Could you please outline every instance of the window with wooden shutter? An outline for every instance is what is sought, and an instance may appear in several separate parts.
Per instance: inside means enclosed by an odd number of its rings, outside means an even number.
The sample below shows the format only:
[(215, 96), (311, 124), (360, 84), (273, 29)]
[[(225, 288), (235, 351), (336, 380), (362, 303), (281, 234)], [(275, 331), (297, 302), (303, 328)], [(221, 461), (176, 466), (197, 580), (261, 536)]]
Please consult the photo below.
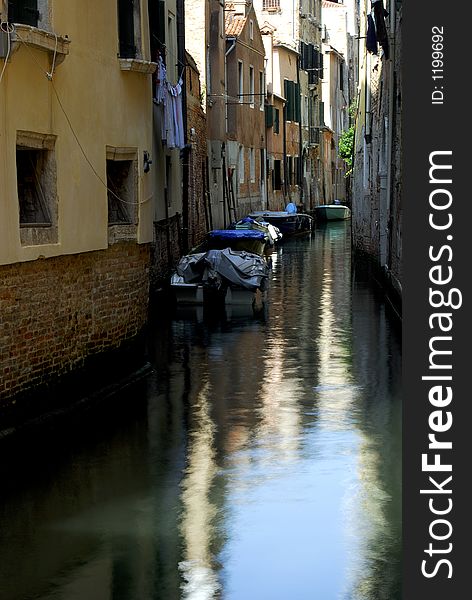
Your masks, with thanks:
[(30, 25), (36, 27), (38, 26), (39, 17), (38, 4), (37, 0), (9, 0), (8, 5), (8, 20), (13, 23), (18, 23)]
[(311, 46), (308, 44), (304, 44), (304, 49), (303, 47), (304, 55), (303, 61), (304, 63), (304, 69), (307, 70), (310, 68), (310, 52)]
[(273, 128), (274, 134), (279, 134), (280, 130), (280, 113), (279, 109), (274, 109), (274, 124)]
[(285, 109), (285, 117), (286, 121), (294, 121), (293, 98), (293, 82), (288, 80), (284, 80), (284, 96), (286, 100)]
[(284, 80), (284, 88), (285, 106), (285, 118), (286, 120), (290, 120), (289, 115), (290, 104), (289, 99), (289, 82), (288, 80)]
[(322, 128), (324, 125), (324, 102), (319, 101), (319, 123)]
[(300, 123), (301, 119), (301, 105), (300, 88), (300, 84), (298, 83), (294, 83), (293, 86), (294, 113), (294, 121)]

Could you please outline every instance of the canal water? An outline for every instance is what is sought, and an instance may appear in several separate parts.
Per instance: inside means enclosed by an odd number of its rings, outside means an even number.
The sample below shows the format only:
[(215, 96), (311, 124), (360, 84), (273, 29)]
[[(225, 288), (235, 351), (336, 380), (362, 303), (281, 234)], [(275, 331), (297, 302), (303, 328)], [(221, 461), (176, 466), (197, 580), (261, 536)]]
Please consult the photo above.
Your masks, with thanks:
[(156, 371), (144, 381), (114, 399), (106, 411), (91, 411), (62, 436), (40, 437), (25, 461), (10, 455), (1, 458), (15, 467), (3, 472), (0, 505), (0, 599), (5, 600), (400, 600), (401, 520), (401, 432), (400, 339), (383, 303), (360, 272), (351, 265), (349, 223), (332, 223), (309, 236), (286, 241), (274, 254), (268, 306), (257, 316), (245, 310), (210, 311), (188, 310), (165, 316), (154, 313), (150, 326), (150, 355)]

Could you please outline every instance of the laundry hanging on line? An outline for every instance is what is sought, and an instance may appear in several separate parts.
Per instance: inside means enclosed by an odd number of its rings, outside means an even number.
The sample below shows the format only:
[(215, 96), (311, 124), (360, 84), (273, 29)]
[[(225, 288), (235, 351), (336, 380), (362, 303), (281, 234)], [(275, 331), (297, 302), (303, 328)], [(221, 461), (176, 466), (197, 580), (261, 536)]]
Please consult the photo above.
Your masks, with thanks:
[(367, 51), (375, 55), (379, 54), (378, 53), (378, 45), (374, 22), (373, 18), (370, 13), (367, 18), (368, 19), (368, 23), (366, 41), (366, 45)]
[(176, 85), (172, 85), (167, 81), (166, 70), (162, 57), (159, 57), (157, 73), (155, 96), (155, 102), (162, 107), (161, 132), (161, 138), (163, 143), (170, 149), (177, 148), (181, 149), (185, 146), (185, 142), (182, 107), (182, 97), (183, 81), (181, 77)]
[(375, 31), (377, 42), (379, 43), (383, 50), (385, 58), (388, 59), (389, 57), (389, 43), (387, 29), (385, 21), (385, 18), (389, 13), (385, 10), (383, 0), (372, 0), (372, 10), (374, 15), (375, 23)]

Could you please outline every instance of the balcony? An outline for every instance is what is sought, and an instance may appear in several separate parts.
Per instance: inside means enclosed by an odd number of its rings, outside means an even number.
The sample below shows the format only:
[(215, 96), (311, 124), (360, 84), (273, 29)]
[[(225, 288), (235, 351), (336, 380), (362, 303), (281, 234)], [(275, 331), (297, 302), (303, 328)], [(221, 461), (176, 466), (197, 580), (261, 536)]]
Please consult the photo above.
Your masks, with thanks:
[(263, 0), (263, 3), (262, 8), (264, 11), (273, 12), (279, 12), (280, 10), (280, 0)]

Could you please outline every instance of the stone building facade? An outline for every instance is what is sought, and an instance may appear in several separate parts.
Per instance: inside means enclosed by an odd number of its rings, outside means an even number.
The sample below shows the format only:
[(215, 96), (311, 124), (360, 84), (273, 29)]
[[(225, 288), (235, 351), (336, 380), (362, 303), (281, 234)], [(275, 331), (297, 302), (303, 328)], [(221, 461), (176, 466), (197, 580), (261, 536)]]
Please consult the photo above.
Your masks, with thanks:
[(209, 200), (208, 205), (209, 217), (214, 228), (223, 227), (227, 213), (224, 191), (223, 165), (224, 161), (226, 137), (226, 91), (225, 58), (226, 45), (225, 26), (225, 4), (220, 0), (185, 0), (185, 25), (188, 32), (185, 44), (186, 49), (194, 59), (200, 74), (203, 111), (206, 115), (207, 129), (207, 182), (206, 191)]
[[(153, 87), (148, 100), (153, 112), (152, 129), (152, 162), (149, 173), (152, 184), (153, 194), (152, 212), (153, 234), (151, 254), (151, 286), (153, 290), (160, 287), (169, 277), (185, 246), (188, 226), (186, 222), (186, 200), (183, 195), (184, 174), (182, 148), (179, 144), (167, 139), (167, 127), (166, 110), (160, 94), (166, 94), (167, 85), (178, 91), (179, 98), (182, 104), (183, 116), (185, 112), (185, 76), (184, 32), (181, 18), (183, 10), (180, 0), (161, 0), (150, 3), (149, 25), (152, 57), (158, 64), (161, 60), (165, 67), (164, 78), (164, 90), (160, 89), (162, 73), (157, 69), (153, 77)], [(170, 103), (167, 96), (164, 103)]]
[[(64, 374), (86, 365), (93, 356), (119, 348), (136, 339), (146, 324), (149, 290), (150, 244), (153, 238), (152, 221), (153, 191), (145, 160), (152, 148), (151, 76), (156, 66), (150, 59), (147, 2), (123, 3), (107, 0), (98, 4), (90, 0), (65, 3), (48, 0), (46, 11), (17, 11), (18, 3), (4, 3), (0, 20), (8, 21), (9, 55), (0, 57), (0, 106), (0, 271), (0, 408), (32, 390), (55, 384)], [(91, 52), (90, 35), (90, 14), (97, 32)]]
[[(384, 34), (369, 51), (366, 46), (366, 41), (370, 3), (361, 3), (360, 21), (361, 25), (360, 35), (361, 47), (359, 55), (359, 93), (354, 154), (352, 216), (353, 238), (354, 247), (358, 252), (367, 256), (378, 271), (399, 304), (402, 290), (402, 245), (401, 118), (402, 99), (401, 92), (401, 30), (402, 10), (400, 2), (378, 0), (372, 3), (372, 16), (381, 19), (381, 7), (387, 10), (388, 16), (384, 15)], [(374, 13), (374, 7), (378, 3), (378, 13)]]
[[(290, 195), (293, 201), (302, 204), (305, 210), (310, 210), (320, 203), (321, 197), (320, 187), (322, 167), (320, 149), (320, 132), (322, 125), (322, 105), (321, 82), (323, 70), (321, 40), (322, 35), (321, 8), (321, 0), (296, 0), (292, 3), (281, 0), (254, 0), (254, 5), (262, 31), (271, 28), (275, 47), (279, 46), (293, 51), (296, 62), (291, 81), (296, 94), (292, 96), (292, 87), (288, 91), (290, 96), (297, 101), (297, 122), (292, 118), (286, 120), (297, 124), (297, 140), (298, 148), (286, 153), (284, 160), (287, 174), (284, 181), (291, 182), (284, 192), (286, 196)], [(270, 59), (268, 55), (268, 68), (272, 69), (272, 75), (276, 80), (281, 75), (274, 70), (278, 65), (270, 65)], [(281, 97), (285, 100), (291, 100), (285, 97), (285, 88), (282, 83)], [(272, 94), (273, 90), (268, 84), (268, 94)], [(288, 116), (292, 116), (290, 107)]]
[(189, 146), (187, 155), (188, 177), (189, 226), (188, 237), (188, 246), (193, 247), (200, 243), (206, 234), (211, 228), (209, 206), (209, 193), (207, 187), (207, 150), (206, 141), (207, 137), (206, 116), (203, 110), (199, 70), (192, 56), (187, 51), (186, 56), (186, 77), (187, 137)]
[(226, 4), (226, 37), (227, 41), (226, 62), (227, 95), (226, 124), (227, 133), (226, 152), (226, 165), (228, 172), (229, 189), (234, 191), (234, 212), (232, 208), (232, 199), (230, 193), (229, 202), (228, 220), (234, 217), (240, 218), (252, 211), (261, 209), (266, 197), (266, 178), (265, 174), (266, 162), (265, 117), (264, 109), (265, 105), (265, 50), (253, 5)]

